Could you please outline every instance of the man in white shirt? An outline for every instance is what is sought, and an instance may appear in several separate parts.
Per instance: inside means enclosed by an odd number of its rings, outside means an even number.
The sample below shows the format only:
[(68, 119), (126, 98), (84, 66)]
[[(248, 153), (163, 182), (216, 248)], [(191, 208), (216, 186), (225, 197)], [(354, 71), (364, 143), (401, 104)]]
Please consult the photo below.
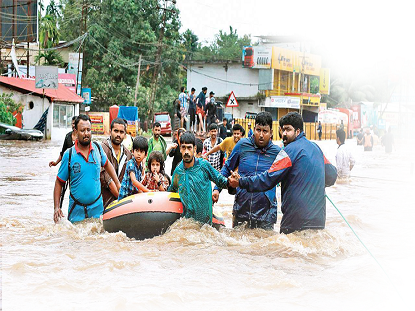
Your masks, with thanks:
[(355, 160), (352, 154), (345, 144), (345, 139), (346, 135), (344, 131), (340, 129), (336, 131), (336, 136), (337, 136), (336, 140), (338, 145), (339, 145), (336, 155), (336, 164), (338, 176), (338, 178), (349, 178), (350, 176), (350, 172), (354, 166), (355, 164)]

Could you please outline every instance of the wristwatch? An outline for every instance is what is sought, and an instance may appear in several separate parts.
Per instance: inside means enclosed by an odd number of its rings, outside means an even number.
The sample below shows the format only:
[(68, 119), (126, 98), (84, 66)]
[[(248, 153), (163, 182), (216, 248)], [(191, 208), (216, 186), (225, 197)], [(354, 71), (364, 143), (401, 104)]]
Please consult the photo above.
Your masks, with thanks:
[(160, 187), (161, 183), (162, 184), (161, 180), (157, 182), (158, 187)]

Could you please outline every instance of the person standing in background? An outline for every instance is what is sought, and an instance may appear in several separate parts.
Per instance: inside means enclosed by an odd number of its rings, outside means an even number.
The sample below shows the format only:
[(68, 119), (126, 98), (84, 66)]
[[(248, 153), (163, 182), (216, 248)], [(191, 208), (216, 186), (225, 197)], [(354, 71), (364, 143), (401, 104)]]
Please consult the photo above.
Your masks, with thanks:
[(195, 120), (196, 114), (196, 103), (195, 88), (192, 88), (189, 97), (189, 102), (188, 115), (190, 120), (189, 121), (189, 130), (193, 132), (194, 134), (196, 131), (196, 124)]
[(342, 178), (342, 179), (350, 177), (350, 172), (355, 164), (355, 160), (352, 154), (345, 144), (345, 139), (346, 135), (344, 131), (340, 129), (336, 131), (336, 137), (337, 135), (336, 141), (338, 145), (336, 156), (336, 165), (338, 178)]
[[(186, 129), (189, 125), (187, 121), (188, 102), (188, 96), (185, 92), (185, 87), (181, 87), (181, 93), (180, 93), (178, 98), (180, 101), (180, 105), (181, 127), (186, 127)], [(186, 121), (186, 125), (185, 123)]]

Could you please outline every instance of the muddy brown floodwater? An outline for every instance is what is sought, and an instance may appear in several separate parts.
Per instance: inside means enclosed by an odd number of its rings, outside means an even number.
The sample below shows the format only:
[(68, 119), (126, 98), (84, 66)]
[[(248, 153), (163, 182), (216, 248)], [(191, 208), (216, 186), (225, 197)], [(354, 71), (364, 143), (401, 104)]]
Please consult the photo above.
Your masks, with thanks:
[[(393, 154), (388, 156), (379, 145), (371, 152), (365, 152), (350, 139), (346, 144), (352, 149), (357, 161), (350, 182), (336, 184), (326, 192), (380, 264), (382, 269), (365, 249), (332, 205), (327, 200), (327, 219), (325, 231), (307, 231), (286, 235), (279, 234), (280, 212), (274, 233), (261, 230), (230, 229), (233, 197), (224, 191), (217, 206), (224, 216), (228, 228), (218, 231), (207, 225), (202, 227), (189, 220), (178, 220), (164, 236), (142, 241), (131, 240), (122, 233), (105, 233), (101, 221), (88, 221), (74, 225), (65, 220), (56, 225), (53, 221), (53, 188), (58, 168), (48, 168), (48, 162), (57, 158), (61, 145), (57, 142), (0, 141), (0, 203), (2, 306), (4, 310), (261, 310), (414, 310), (413, 285), (415, 278), (414, 252), (415, 190), (413, 170), (414, 147), (401, 143)], [(336, 146), (334, 140), (319, 143), (330, 162), (335, 163)], [(63, 209), (67, 216), (67, 199)]]

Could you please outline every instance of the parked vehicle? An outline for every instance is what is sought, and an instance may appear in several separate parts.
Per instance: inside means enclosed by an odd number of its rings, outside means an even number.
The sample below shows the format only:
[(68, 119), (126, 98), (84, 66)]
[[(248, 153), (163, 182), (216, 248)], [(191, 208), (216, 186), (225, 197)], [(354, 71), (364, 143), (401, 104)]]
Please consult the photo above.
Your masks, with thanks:
[(167, 112), (158, 112), (154, 114), (154, 117), (153, 124), (158, 121), (161, 125), (161, 135), (171, 135), (172, 131), (171, 119), (169, 113)]
[(0, 128), (4, 130), (4, 134), (0, 134), (0, 140), (39, 140), (43, 138), (43, 134), (41, 131), (34, 129), (23, 129), (3, 123), (0, 123)]

